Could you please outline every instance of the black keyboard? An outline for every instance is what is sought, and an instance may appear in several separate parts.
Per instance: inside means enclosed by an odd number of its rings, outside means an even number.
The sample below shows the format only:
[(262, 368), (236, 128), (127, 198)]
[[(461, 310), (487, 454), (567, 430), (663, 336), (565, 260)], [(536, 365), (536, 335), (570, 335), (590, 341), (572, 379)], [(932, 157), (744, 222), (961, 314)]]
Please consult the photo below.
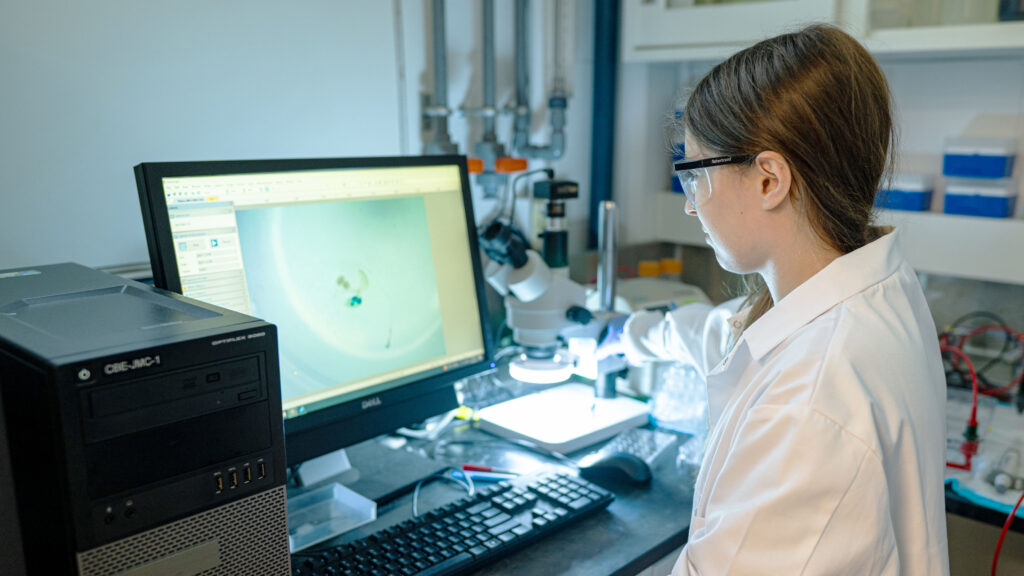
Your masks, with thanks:
[(291, 556), (294, 576), (405, 575), (443, 575), (467, 572), (491, 563), (577, 520), (607, 507), (614, 499), (611, 493), (583, 479), (560, 474), (540, 473), (489, 486), (467, 497), (354, 542), (327, 549), (297, 552)]

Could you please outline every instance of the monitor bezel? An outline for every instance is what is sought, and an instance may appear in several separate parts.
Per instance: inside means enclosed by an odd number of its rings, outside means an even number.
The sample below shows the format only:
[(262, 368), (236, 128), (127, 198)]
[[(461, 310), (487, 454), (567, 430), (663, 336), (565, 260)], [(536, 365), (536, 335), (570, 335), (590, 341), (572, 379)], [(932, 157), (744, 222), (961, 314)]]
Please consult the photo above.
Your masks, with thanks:
[(284, 420), (286, 453), (289, 467), (308, 460), (380, 435), (458, 407), (453, 382), (492, 367), (493, 348), (482, 267), (465, 156), (396, 156), (392, 157), (317, 158), (140, 163), (134, 167), (154, 283), (158, 287), (181, 294), (181, 284), (171, 231), (168, 209), (163, 191), (163, 178), (317, 170), (394, 168), (450, 165), (458, 167), (474, 277), (481, 331), (484, 343), (484, 355), (480, 361), (374, 394), (369, 394), (299, 416)]

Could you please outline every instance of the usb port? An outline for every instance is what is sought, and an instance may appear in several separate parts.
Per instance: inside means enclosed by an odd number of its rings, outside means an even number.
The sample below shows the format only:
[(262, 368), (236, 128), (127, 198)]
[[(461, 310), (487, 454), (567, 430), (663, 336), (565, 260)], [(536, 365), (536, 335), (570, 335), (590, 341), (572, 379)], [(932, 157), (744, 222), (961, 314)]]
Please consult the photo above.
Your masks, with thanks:
[(231, 470), (229, 472), (230, 488), (235, 489), (239, 483), (239, 479), (237, 470)]
[(216, 493), (221, 493), (224, 488), (224, 480), (222, 475), (218, 473), (214, 475), (215, 483)]
[(250, 483), (253, 478), (252, 469), (247, 463), (243, 468), (243, 479), (244, 483)]
[(266, 475), (266, 464), (262, 460), (257, 462), (257, 479), (263, 479)]

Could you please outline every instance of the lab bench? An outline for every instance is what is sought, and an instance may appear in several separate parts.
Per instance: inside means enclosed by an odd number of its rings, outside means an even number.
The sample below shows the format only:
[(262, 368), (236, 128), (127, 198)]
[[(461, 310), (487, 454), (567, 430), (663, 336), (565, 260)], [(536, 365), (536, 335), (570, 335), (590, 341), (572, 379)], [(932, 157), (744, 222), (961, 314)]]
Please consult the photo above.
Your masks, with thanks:
[[(629, 484), (606, 485), (616, 496), (608, 508), (576, 522), (477, 572), (483, 575), (523, 574), (598, 575), (636, 576), (685, 544), (688, 532), (697, 467), (676, 464), (676, 449), (669, 449), (654, 462), (652, 483), (643, 485)], [(562, 473), (571, 471), (557, 460), (528, 450), (466, 424), (460, 424), (434, 441), (413, 441), (398, 450), (416, 450), (436, 460), (439, 465), (459, 466), (466, 462), (479, 462), (498, 468), (531, 471), (545, 469)], [(413, 496), (410, 492), (379, 508), (377, 520), (314, 548), (351, 542), (411, 518)], [(388, 471), (372, 466), (387, 466), (389, 448), (387, 439), (374, 439), (347, 449), (354, 466), (362, 467), (365, 481)], [(465, 491), (454, 483), (432, 482), (423, 484), (418, 497), (418, 510), (423, 511), (442, 506), (465, 496)], [(360, 492), (360, 480), (350, 486)]]
[[(653, 481), (646, 485), (618, 484), (607, 486), (615, 495), (615, 500), (607, 509), (569, 525), (563, 529), (475, 573), (490, 576), (514, 574), (606, 575), (625, 576), (645, 575), (649, 566), (657, 565), (657, 575), (668, 574), (672, 560), (687, 539), (697, 467), (676, 462), (677, 449), (673, 447), (661, 455), (652, 468)], [(399, 448), (390, 447), (391, 440), (379, 437), (348, 449), (352, 462), (363, 470), (363, 477), (351, 486), (358, 491), (374, 482), (374, 478), (387, 475), (394, 451), (416, 452), (437, 465), (457, 467), (466, 462), (482, 463), (497, 468), (530, 472), (543, 469), (559, 472), (571, 472), (564, 464), (482, 431), (466, 422), (454, 426), (435, 440), (412, 440)], [(314, 548), (351, 542), (411, 518), (413, 494), (410, 492), (379, 508), (376, 520)], [(946, 489), (946, 512), (1001, 527), (1007, 515), (975, 504)], [(465, 496), (465, 491), (454, 483), (438, 482), (424, 483), (419, 493), (418, 509), (424, 511), (442, 506)], [(1016, 518), (1010, 530), (1024, 534), (1024, 519)]]

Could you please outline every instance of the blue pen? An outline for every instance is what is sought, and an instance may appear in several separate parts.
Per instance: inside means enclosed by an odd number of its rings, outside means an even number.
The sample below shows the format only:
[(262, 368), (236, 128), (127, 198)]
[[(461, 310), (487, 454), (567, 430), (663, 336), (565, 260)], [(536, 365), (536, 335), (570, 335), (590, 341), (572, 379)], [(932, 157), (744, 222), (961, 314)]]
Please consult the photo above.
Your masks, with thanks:
[(473, 471), (453, 470), (450, 475), (457, 480), (465, 480), (466, 476), (474, 482), (498, 482), (515, 478), (518, 476), (512, 473)]

